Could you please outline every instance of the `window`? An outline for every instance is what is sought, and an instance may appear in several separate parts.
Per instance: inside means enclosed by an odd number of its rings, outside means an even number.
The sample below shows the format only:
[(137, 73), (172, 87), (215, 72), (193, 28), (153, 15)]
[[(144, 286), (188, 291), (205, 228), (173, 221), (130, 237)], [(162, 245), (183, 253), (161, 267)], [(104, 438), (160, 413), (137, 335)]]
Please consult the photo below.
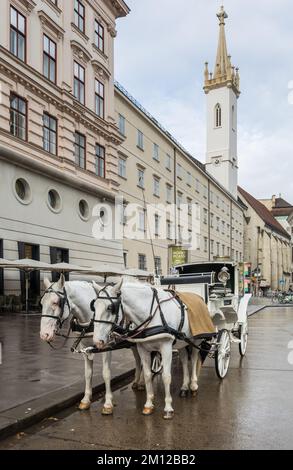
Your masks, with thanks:
[(211, 190), (210, 193), (210, 201), (212, 205), (214, 202), (214, 194)]
[(143, 169), (139, 168), (138, 169), (138, 186), (143, 189), (144, 187), (144, 181), (145, 171)]
[(187, 172), (187, 185), (190, 186), (192, 185), (192, 176), (190, 172)]
[(86, 200), (82, 199), (79, 202), (78, 208), (80, 217), (84, 220), (88, 220), (90, 212), (89, 204), (88, 204)]
[(105, 148), (101, 146), (98, 144), (96, 144), (96, 158), (95, 156), (96, 175), (100, 177), (105, 178)]
[[(51, 264), (62, 263), (69, 263), (69, 250), (67, 249), (54, 247), (50, 247), (50, 258)], [(52, 272), (52, 282), (57, 282), (60, 276), (60, 274), (56, 272)], [(69, 279), (69, 273), (65, 274), (65, 278), (68, 282)]]
[(27, 140), (27, 102), (23, 99), (13, 94), (12, 94), (10, 98), (10, 133), (14, 136), (19, 138), (23, 140)]
[(171, 221), (167, 221), (167, 239), (171, 240), (174, 239), (174, 235), (173, 231), (174, 231), (173, 227), (174, 227)]
[(191, 216), (192, 214), (192, 199), (188, 198), (187, 199), (188, 211), (188, 215)]
[(127, 252), (123, 252), (123, 255), (124, 267), (127, 268), (127, 257), (128, 253)]
[(76, 26), (80, 31), (84, 33), (85, 31), (85, 8), (83, 4), (82, 4), (80, 0), (75, 0), (74, 3), (74, 22)]
[(105, 102), (104, 95), (105, 97), (104, 90), (104, 84), (97, 80), (95, 82), (95, 105), (96, 113), (100, 118), (104, 119), (104, 112)]
[(26, 180), (22, 178), (18, 178), (15, 182), (14, 188), (17, 199), (26, 204), (30, 203), (32, 199), (32, 192), (29, 184)]
[(222, 221), (222, 234), (225, 234), (225, 221)]
[(156, 257), (154, 258), (155, 266), (155, 273), (158, 275), (162, 275), (162, 266), (161, 257)]
[(53, 212), (57, 213), (61, 211), (62, 207), (62, 201), (59, 193), (54, 189), (50, 189), (48, 192), (48, 198), (47, 202), (49, 207)]
[(57, 120), (53, 117), (46, 113), (44, 113), (43, 116), (43, 146), (44, 150), (52, 154), (56, 155), (57, 153)]
[(146, 257), (146, 255), (144, 254), (139, 254), (138, 257), (138, 268), (145, 271), (147, 270)]
[(119, 115), (118, 125), (119, 127), (119, 131), (124, 137), (126, 134), (125, 130), (126, 126), (126, 121), (124, 116), (120, 114)]
[(208, 220), (208, 210), (204, 208), (203, 221), (204, 224), (207, 224)]
[(206, 200), (208, 196), (208, 188), (205, 186), (204, 187), (203, 186), (204, 190), (203, 196)]
[(138, 213), (138, 229), (143, 232), (145, 231), (145, 223), (146, 219), (145, 218), (145, 212), (144, 210), (140, 210)]
[(166, 154), (166, 170), (167, 168), (170, 172), (171, 170), (172, 160), (170, 155), (168, 154)]
[(75, 161), (76, 165), (84, 169), (86, 168), (85, 152), (86, 140), (85, 136), (79, 133), (80, 132), (75, 132)]
[(85, 104), (85, 69), (79, 64), (80, 63), (74, 62), (74, 96), (81, 104)]
[(214, 226), (214, 215), (215, 214), (211, 213), (210, 218), (210, 225), (212, 229)]
[(218, 128), (222, 126), (222, 113), (220, 104), (217, 104), (215, 108), (215, 127)]
[(182, 169), (181, 165), (177, 163), (177, 177), (181, 179), (182, 179)]
[(208, 250), (208, 241), (207, 237), (204, 237), (204, 251), (207, 252)]
[(154, 176), (153, 179), (153, 194), (158, 197), (160, 196), (160, 179), (158, 177)]
[(118, 163), (118, 175), (121, 177), (126, 178), (126, 161), (125, 159), (120, 157)]
[(225, 245), (222, 245), (222, 256), (225, 256)]
[(57, 47), (55, 42), (51, 40), (48, 36), (44, 35), (43, 40), (43, 73), (46, 78), (55, 83), (56, 83), (56, 65)]
[(217, 242), (217, 256), (220, 256), (220, 244), (221, 243)]
[(96, 19), (95, 24), (95, 44), (100, 51), (104, 53), (104, 28)]
[(196, 180), (195, 189), (199, 194), (200, 192), (200, 182), (197, 178)]
[(25, 62), (26, 60), (26, 18), (13, 7), (11, 5), (10, 10), (10, 52), (21, 60)]
[(153, 158), (154, 160), (159, 161), (159, 147), (158, 145), (154, 143), (153, 148)]
[(178, 225), (178, 241), (181, 245), (182, 244), (183, 238), (183, 231), (182, 226)]
[(218, 216), (216, 219), (216, 229), (219, 233), (220, 229), (220, 220)]
[(169, 203), (173, 202), (172, 201), (172, 186), (168, 184), (166, 184), (166, 201)]
[(180, 192), (178, 192), (177, 195), (177, 208), (180, 209), (183, 202), (183, 194)]
[(159, 236), (160, 226), (160, 218), (158, 214), (155, 214), (154, 218), (155, 226), (155, 236)]
[(211, 240), (211, 254), (214, 254), (214, 240)]
[(137, 132), (137, 147), (141, 149), (142, 151), (144, 148), (144, 137), (143, 133), (139, 130)]

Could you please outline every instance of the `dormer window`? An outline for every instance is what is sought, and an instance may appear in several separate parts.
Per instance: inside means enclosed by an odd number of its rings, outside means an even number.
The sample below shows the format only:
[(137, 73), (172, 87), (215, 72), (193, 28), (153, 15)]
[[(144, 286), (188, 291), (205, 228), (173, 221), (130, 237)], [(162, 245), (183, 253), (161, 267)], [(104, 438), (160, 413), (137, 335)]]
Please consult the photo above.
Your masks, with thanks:
[(218, 128), (222, 126), (222, 112), (220, 104), (217, 104), (215, 108), (215, 127)]

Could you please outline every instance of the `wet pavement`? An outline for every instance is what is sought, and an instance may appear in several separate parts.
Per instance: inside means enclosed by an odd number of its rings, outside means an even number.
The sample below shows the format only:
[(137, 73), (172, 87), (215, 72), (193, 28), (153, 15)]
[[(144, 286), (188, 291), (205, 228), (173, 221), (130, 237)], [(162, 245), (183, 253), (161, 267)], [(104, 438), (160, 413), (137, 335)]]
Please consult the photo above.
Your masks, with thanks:
[(155, 378), (156, 411), (152, 416), (144, 417), (141, 413), (145, 397), (144, 392), (133, 392), (129, 385), (121, 388), (114, 393), (116, 405), (113, 417), (104, 417), (100, 415), (102, 400), (95, 402), (89, 412), (80, 412), (73, 408), (55, 415), (20, 434), (0, 443), (0, 449), (93, 449), (97, 450), (146, 449), (160, 450), (167, 449), (293, 449), (293, 360), (289, 342), (293, 340), (293, 308), (266, 308), (249, 319), (250, 332), (247, 356), (240, 361), (237, 345), (233, 346), (230, 369), (226, 378), (221, 383), (216, 377), (213, 365), (210, 359), (202, 370), (199, 385), (199, 393), (195, 398), (180, 399), (178, 395), (181, 379), (181, 368), (177, 358), (174, 359), (172, 388), (173, 392), (175, 415), (172, 421), (163, 421), (163, 388), (161, 377)]
[[(74, 354), (69, 350), (74, 340), (70, 339), (63, 349), (55, 350), (51, 349), (47, 344), (40, 340), (39, 334), (40, 324), (40, 316), (29, 316), (18, 314), (16, 315), (0, 315), (0, 341), (2, 345), (2, 364), (0, 364), (0, 427), (2, 414), (13, 408), (47, 396), (52, 393), (62, 392), (69, 387), (77, 386), (82, 392), (84, 376), (84, 361), (81, 354)], [(134, 368), (133, 354), (128, 349), (123, 351), (117, 351), (113, 353), (113, 376), (119, 375)], [(94, 386), (103, 382), (102, 375), (102, 359), (97, 355), (94, 362)], [(55, 347), (61, 347), (65, 339), (58, 338)]]

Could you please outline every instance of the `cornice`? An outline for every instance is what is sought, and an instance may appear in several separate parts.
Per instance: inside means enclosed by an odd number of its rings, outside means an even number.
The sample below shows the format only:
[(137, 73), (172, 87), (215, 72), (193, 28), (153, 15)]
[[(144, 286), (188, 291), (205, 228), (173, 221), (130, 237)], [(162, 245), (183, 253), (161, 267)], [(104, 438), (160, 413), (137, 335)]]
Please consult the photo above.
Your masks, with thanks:
[(61, 39), (64, 37), (65, 31), (64, 29), (60, 27), (57, 23), (48, 16), (45, 11), (41, 10), (39, 10), (38, 13), (38, 15), (43, 26), (47, 26), (50, 30), (52, 30), (54, 34), (59, 38), (57, 39)]
[(85, 64), (92, 60), (92, 56), (87, 50), (87, 49), (78, 42), (75, 40), (71, 40), (70, 44), (73, 51), (74, 55), (77, 59), (82, 60)]
[(12, 3), (16, 5), (18, 4), (21, 6), (24, 13), (28, 13), (30, 14), (36, 6), (36, 3), (32, 0), (13, 0), (13, 2)]
[(97, 60), (92, 60), (91, 63), (95, 71), (99, 76), (100, 78), (105, 79), (110, 77), (111, 75), (110, 71), (100, 62)]

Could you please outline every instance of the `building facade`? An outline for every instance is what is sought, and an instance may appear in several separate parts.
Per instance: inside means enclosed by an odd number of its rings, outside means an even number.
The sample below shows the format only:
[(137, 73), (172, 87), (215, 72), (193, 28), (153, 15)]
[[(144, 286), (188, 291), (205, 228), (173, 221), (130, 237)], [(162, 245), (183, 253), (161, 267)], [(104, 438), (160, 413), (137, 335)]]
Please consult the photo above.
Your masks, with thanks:
[(292, 282), (291, 265), (292, 256), (291, 253), (291, 236), (273, 216), (267, 207), (244, 190), (239, 187), (239, 195), (246, 207), (245, 214), (244, 237), (244, 259), (250, 266), (250, 291), (257, 293), (260, 289), (265, 292), (269, 289), (276, 290), (288, 290)]
[[(156, 263), (159, 272), (166, 274), (174, 262), (172, 254), (174, 247), (183, 245), (181, 231), (188, 226), (197, 239), (196, 247), (187, 248), (187, 262), (212, 260), (216, 257), (227, 257), (236, 261), (243, 261), (243, 208), (237, 198), (237, 99), (239, 95), (239, 74), (232, 68), (227, 51), (224, 26), (225, 13), (222, 8), (218, 15), (220, 31), (216, 63), (221, 63), (221, 70), (216, 65), (214, 77), (208, 74), (206, 64), (204, 89), (207, 97), (207, 165), (203, 164), (191, 156), (121, 85), (117, 84), (115, 90), (116, 117), (120, 132), (124, 139), (119, 149), (119, 165), (118, 170), (120, 189), (125, 205), (138, 203), (142, 216), (138, 222), (142, 237), (138, 239), (123, 239), (125, 266), (145, 268), (153, 271)], [(192, 230), (189, 217), (182, 220), (182, 205), (195, 206), (194, 214), (197, 221)], [(145, 205), (159, 206), (157, 213), (147, 217), (143, 216)], [(178, 204), (174, 215), (165, 217), (165, 207), (172, 204)], [(154, 225), (153, 245), (148, 237), (149, 225)], [(215, 156), (220, 160), (220, 164), (214, 163)], [(166, 236), (160, 237), (163, 232)]]
[[(119, 187), (117, 171), (118, 147), (122, 139), (115, 122), (114, 99), (114, 62), (113, 45), (116, 34), (115, 19), (128, 15), (129, 10), (123, 0), (1, 0), (0, 5), (1, 24), (0, 35), (0, 82), (1, 86), (0, 121), (0, 257), (14, 259), (27, 257), (47, 262), (67, 261), (83, 266), (92, 266), (101, 262), (111, 263), (117, 266), (123, 266), (122, 242), (113, 240), (96, 240), (92, 235), (92, 210), (96, 204), (106, 200), (110, 205)], [(19, 292), (20, 284), (24, 292), (23, 279), (19, 273), (7, 270), (1, 277), (0, 293), (11, 294)], [(40, 294), (40, 285), (38, 275), (31, 275), (30, 297)]]

